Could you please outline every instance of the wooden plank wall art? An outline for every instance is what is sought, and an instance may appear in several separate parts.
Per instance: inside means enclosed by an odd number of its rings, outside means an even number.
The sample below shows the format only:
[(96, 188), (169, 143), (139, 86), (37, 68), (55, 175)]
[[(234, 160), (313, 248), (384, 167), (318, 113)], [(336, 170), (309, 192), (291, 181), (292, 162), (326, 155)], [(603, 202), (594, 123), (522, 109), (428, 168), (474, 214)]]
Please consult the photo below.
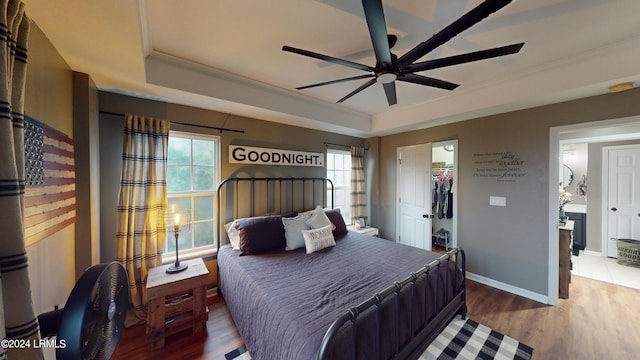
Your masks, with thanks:
[(66, 135), (30, 117), (25, 118), (25, 181), (26, 179), (24, 214), (25, 242), (27, 246), (39, 241), (76, 222), (75, 179), (74, 150), (73, 140)]

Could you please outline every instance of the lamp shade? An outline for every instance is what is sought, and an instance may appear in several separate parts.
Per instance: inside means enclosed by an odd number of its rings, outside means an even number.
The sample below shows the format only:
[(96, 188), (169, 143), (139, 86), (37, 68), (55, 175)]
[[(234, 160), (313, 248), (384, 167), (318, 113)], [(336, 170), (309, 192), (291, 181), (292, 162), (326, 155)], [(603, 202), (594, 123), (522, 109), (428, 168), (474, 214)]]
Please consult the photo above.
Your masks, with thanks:
[(169, 229), (176, 231), (175, 227), (178, 226), (177, 231), (182, 232), (186, 232), (190, 231), (191, 227), (191, 213), (190, 209), (186, 208), (180, 208), (173, 206), (168, 209), (167, 214), (167, 220), (166, 222)]

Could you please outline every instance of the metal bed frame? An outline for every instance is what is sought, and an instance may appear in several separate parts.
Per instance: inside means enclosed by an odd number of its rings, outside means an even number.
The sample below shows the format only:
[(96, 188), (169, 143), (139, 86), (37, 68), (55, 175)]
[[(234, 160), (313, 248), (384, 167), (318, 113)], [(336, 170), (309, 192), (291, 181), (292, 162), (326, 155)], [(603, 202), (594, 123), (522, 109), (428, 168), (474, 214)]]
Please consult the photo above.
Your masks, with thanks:
[[(311, 209), (317, 205), (316, 192), (322, 190), (322, 204), (327, 205), (327, 191), (331, 191), (331, 209), (335, 202), (335, 198), (333, 182), (329, 178), (313, 177), (232, 177), (221, 181), (217, 189), (217, 248), (219, 249), (222, 243), (221, 228), (224, 224), (222, 206), (222, 199), (221, 192), (229, 185), (234, 184), (233, 207), (233, 218), (226, 217), (226, 220), (232, 220), (238, 218), (243, 210), (242, 216), (249, 217), (257, 216), (256, 212), (257, 204), (253, 196), (259, 191), (257, 188), (260, 184), (264, 184), (264, 197), (267, 208), (281, 214), (297, 211), (310, 210), (304, 206), (308, 203), (309, 198), (304, 191), (310, 184), (312, 196), (310, 197), (311, 203)], [(248, 209), (240, 209), (239, 202), (240, 184), (247, 184), (248, 188), (250, 203)], [(276, 207), (275, 197), (272, 204), (268, 203), (272, 195), (280, 197)], [(289, 203), (283, 206), (283, 198), (289, 198)], [(298, 193), (294, 190), (298, 183)]]
[[(464, 280), (466, 275), (466, 258), (463, 249), (453, 249), (434, 261), (424, 266), (417, 271), (379, 292), (374, 294), (371, 298), (348, 310), (331, 324), (322, 341), (317, 360), (327, 360), (329, 346), (341, 327), (350, 321), (352, 326), (351, 359), (355, 359), (357, 349), (356, 344), (358, 315), (367, 310), (375, 307), (376, 317), (376, 341), (374, 345), (378, 360), (380, 356), (380, 345), (378, 340), (381, 333), (379, 321), (381, 308), (380, 306), (385, 299), (393, 297), (395, 309), (395, 335), (394, 339), (395, 351), (393, 359), (408, 359), (417, 358), (454, 317), (459, 314), (464, 320), (466, 316), (466, 289)], [(453, 299), (436, 311), (433, 318), (427, 320), (428, 313), (424, 311), (424, 327), (417, 333), (414, 325), (415, 311), (416, 307), (414, 293), (418, 279), (422, 276), (428, 277), (432, 272), (439, 273), (443, 263), (447, 270), (451, 262), (462, 269), (462, 285)], [(411, 292), (410, 318), (411, 340), (401, 348), (398, 342), (399, 334), (399, 300), (401, 291), (409, 285)], [(449, 272), (445, 270), (445, 289), (450, 289), (451, 281), (455, 284), (459, 280), (457, 271), (454, 279), (450, 280)], [(433, 295), (434, 303), (438, 303), (437, 286), (436, 291)], [(429, 285), (427, 280), (425, 286)], [(427, 299), (425, 296), (425, 306)]]
[[(463, 250), (455, 248), (428, 264), (389, 286), (358, 305), (347, 310), (331, 324), (322, 340), (317, 358), (319, 360), (326, 360), (333, 341), (341, 328), (350, 322), (352, 327), (352, 335), (350, 359), (355, 359), (357, 351), (356, 343), (357, 335), (356, 326), (360, 314), (369, 309), (375, 310), (377, 338), (374, 345), (379, 359), (380, 345), (378, 339), (382, 331), (379, 320), (382, 302), (386, 299), (394, 300), (395, 312), (395, 336), (394, 340), (395, 350), (393, 359), (416, 359), (456, 315), (460, 315), (464, 320), (466, 316), (466, 257)], [(218, 206), (217, 210), (218, 222), (218, 250), (222, 242), (221, 229), (222, 223), (222, 200), (221, 191), (230, 184), (234, 184), (235, 192), (233, 198), (234, 218), (238, 217), (240, 213), (238, 198), (241, 183), (248, 183), (249, 201), (249, 208), (244, 210), (248, 217), (256, 216), (256, 201), (255, 196), (258, 184), (264, 184), (267, 209), (282, 213), (305, 210), (306, 200), (305, 186), (311, 183), (311, 208), (316, 206), (316, 191), (323, 191), (322, 204), (327, 205), (327, 191), (331, 191), (331, 204), (333, 208), (335, 197), (333, 184), (330, 179), (314, 177), (233, 177), (223, 180), (219, 185), (217, 191)], [(456, 284), (461, 280), (461, 285), (455, 289), (453, 298), (435, 310), (434, 315), (429, 319), (426, 309), (428, 296), (425, 296), (424, 304), (414, 304), (416, 299), (413, 295), (416, 290), (418, 280), (422, 277), (428, 277), (435, 272), (438, 277), (442, 268), (449, 269), (451, 265), (461, 270), (459, 275), (457, 270), (453, 280), (446, 269), (444, 289), (452, 289), (451, 283)], [(405, 288), (411, 291), (410, 318), (411, 337), (408, 343), (401, 346), (398, 342), (400, 321), (399, 317), (400, 295)], [(417, 306), (423, 306), (424, 324), (423, 329), (415, 329), (414, 319)], [(438, 306), (438, 285), (433, 295), (434, 306)], [(302, 184), (296, 200), (295, 183)], [(283, 206), (282, 198), (290, 198), (290, 203)], [(275, 195), (280, 198), (276, 207)], [(272, 207), (268, 204), (272, 198), (274, 202)], [(303, 206), (296, 206), (296, 202)], [(428, 287), (428, 280), (424, 284)], [(425, 294), (429, 293), (425, 287)]]

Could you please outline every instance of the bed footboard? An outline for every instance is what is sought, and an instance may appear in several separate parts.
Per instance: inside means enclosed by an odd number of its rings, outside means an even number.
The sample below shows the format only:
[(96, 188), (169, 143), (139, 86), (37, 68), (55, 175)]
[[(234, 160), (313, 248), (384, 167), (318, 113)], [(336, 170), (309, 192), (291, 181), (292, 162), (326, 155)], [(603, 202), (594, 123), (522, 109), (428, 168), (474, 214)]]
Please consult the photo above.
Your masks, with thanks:
[[(453, 249), (410, 275), (379, 292), (360, 304), (348, 310), (331, 324), (322, 341), (317, 360), (324, 360), (334, 356), (329, 355), (341, 329), (349, 327), (348, 351), (340, 351), (340, 358), (355, 360), (364, 343), (357, 338), (362, 330), (358, 325), (363, 313), (367, 311), (375, 318), (375, 329), (373, 333), (373, 343), (366, 342), (367, 351), (376, 355), (372, 358), (380, 359), (387, 356), (382, 354), (380, 339), (392, 338), (392, 359), (410, 359), (417, 358), (444, 328), (454, 316), (459, 315), (464, 319), (466, 315), (466, 289), (465, 285), (466, 269), (465, 252), (461, 249)], [(381, 310), (384, 302), (392, 315), (391, 329), (383, 325)], [(408, 327), (407, 339), (401, 339), (401, 329)], [(423, 291), (424, 296), (413, 296), (419, 291)], [(427, 291), (431, 280), (432, 291)], [(434, 287), (433, 278), (437, 279)], [(409, 324), (402, 323), (408, 320)]]

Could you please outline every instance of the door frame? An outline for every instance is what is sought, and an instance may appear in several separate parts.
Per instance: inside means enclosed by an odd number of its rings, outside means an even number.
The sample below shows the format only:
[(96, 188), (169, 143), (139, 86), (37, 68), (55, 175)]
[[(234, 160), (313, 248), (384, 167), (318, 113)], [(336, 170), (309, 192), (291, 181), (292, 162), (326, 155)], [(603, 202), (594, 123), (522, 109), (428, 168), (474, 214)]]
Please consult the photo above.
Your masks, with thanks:
[(608, 204), (604, 202), (608, 202), (609, 178), (609, 150), (630, 149), (640, 149), (640, 145), (616, 145), (614, 146), (607, 146), (603, 147), (602, 162), (602, 190), (601, 188), (603, 206), (601, 215), (602, 221), (601, 232), (602, 230), (601, 239), (601, 250), (603, 257), (609, 257), (608, 244), (609, 229), (608, 212)]
[[(561, 150), (561, 142), (566, 142), (580, 140), (584, 142), (600, 142), (614, 140), (640, 139), (640, 131), (636, 130), (640, 127), (640, 115), (573, 124), (569, 125), (553, 126), (549, 128), (549, 188), (548, 237), (548, 295), (547, 304), (558, 305), (559, 244), (558, 231), (558, 185)], [(587, 132), (603, 128), (606, 130), (597, 134)], [(568, 135), (561, 141), (561, 135)]]

